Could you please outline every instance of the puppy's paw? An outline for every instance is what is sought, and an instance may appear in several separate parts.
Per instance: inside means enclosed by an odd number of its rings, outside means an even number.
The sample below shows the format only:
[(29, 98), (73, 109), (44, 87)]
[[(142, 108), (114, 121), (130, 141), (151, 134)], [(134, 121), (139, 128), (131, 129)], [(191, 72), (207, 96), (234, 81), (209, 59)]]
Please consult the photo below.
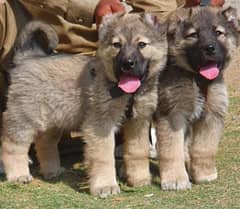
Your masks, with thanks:
[(192, 168), (190, 174), (193, 182), (197, 184), (207, 183), (213, 181), (217, 179), (218, 175), (217, 170), (215, 166), (208, 166), (211, 165), (209, 162), (207, 167), (206, 164), (208, 163), (203, 164), (192, 164)]
[(22, 183), (28, 183), (32, 181), (33, 179), (33, 178), (30, 174), (28, 175), (14, 176), (8, 176), (7, 179), (9, 182)]
[(167, 170), (169, 171), (162, 172), (161, 177), (161, 186), (162, 190), (184, 190), (189, 189), (191, 188), (191, 184), (187, 173), (186, 170), (182, 170), (180, 173), (180, 170)]
[(134, 179), (128, 178), (128, 179), (127, 181), (129, 186), (135, 187), (139, 187), (149, 185), (151, 184), (151, 178), (149, 177), (142, 179)]
[(182, 190), (191, 189), (191, 184), (189, 180), (177, 180), (175, 181), (163, 181), (161, 182), (161, 186), (162, 190)]
[(65, 170), (65, 168), (63, 167), (61, 167), (55, 171), (44, 172), (43, 174), (44, 178), (44, 179), (49, 180), (57, 177), (61, 175)]
[(92, 195), (97, 196), (101, 198), (106, 198), (111, 195), (115, 195), (119, 193), (120, 193), (120, 187), (117, 185), (112, 185), (110, 186), (106, 186), (94, 188), (91, 188), (90, 191)]
[(140, 165), (136, 166), (139, 162), (135, 162), (135, 167), (131, 166), (128, 166), (126, 169), (125, 177), (128, 185), (134, 187), (139, 187), (152, 184), (151, 183), (151, 174), (150, 174), (148, 166), (145, 164), (146, 166), (141, 165), (143, 164), (138, 164)]
[(217, 179), (218, 175), (216, 171), (215, 173), (214, 173), (207, 175), (199, 175), (195, 176), (193, 180), (195, 182), (193, 183), (199, 184), (208, 183)]

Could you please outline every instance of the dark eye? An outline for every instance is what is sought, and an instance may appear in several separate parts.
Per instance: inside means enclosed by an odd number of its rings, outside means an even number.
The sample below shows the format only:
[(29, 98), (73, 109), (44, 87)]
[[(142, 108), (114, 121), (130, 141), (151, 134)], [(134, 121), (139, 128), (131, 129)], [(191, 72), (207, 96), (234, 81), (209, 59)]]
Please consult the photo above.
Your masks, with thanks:
[(138, 44), (138, 48), (143, 49), (145, 46), (146, 48), (147, 43), (143, 42), (139, 42)]
[(192, 32), (194, 33), (191, 33), (187, 35), (186, 34), (186, 38), (198, 38), (198, 33), (196, 32)]
[(223, 31), (217, 30), (215, 32), (217, 36), (219, 36), (225, 33), (221, 32)]
[(121, 43), (119, 42), (114, 42), (113, 45), (114, 48), (118, 48), (118, 49), (122, 47)]

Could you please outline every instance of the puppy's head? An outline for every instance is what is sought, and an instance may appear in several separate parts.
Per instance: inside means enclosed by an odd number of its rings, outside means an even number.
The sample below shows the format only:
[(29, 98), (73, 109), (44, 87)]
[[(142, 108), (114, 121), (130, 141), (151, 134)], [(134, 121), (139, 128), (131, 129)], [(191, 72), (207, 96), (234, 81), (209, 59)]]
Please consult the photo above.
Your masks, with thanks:
[(222, 74), (223, 69), (225, 69), (236, 49), (239, 43), (239, 27), (235, 9), (231, 8), (224, 10), (206, 7), (202, 8), (198, 8), (180, 9), (176, 14), (171, 17), (168, 30), (169, 49), (170, 59), (171, 61), (182, 68), (196, 73), (206, 80), (213, 80)]
[(99, 44), (98, 55), (102, 60), (104, 64), (107, 77), (112, 81), (118, 84), (118, 85), (125, 93), (135, 93), (139, 87), (144, 84), (145, 81), (150, 78), (158, 75), (165, 65), (167, 52), (166, 27), (163, 23), (162, 26), (155, 18), (150, 15), (130, 14), (118, 14), (114, 15), (108, 16), (104, 18), (99, 30)]

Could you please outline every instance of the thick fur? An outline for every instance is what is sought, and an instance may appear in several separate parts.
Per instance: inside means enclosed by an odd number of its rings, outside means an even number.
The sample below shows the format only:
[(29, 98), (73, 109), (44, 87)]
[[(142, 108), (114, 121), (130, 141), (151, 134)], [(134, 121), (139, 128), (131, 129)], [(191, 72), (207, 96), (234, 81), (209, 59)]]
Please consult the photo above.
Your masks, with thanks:
[[(228, 65), (239, 43), (239, 36), (238, 23), (235, 10), (231, 8), (223, 11), (219, 9), (204, 7), (206, 8), (181, 9), (177, 10), (169, 19), (168, 36), (169, 50), (168, 63), (165, 71), (160, 75), (159, 84), (159, 103), (156, 116), (157, 125), (158, 151), (160, 169), (161, 185), (163, 190), (177, 190), (191, 188), (190, 178), (195, 183), (208, 182), (217, 179), (217, 171), (215, 163), (215, 157), (218, 145), (224, 126), (224, 117), (227, 111), (228, 103), (227, 91), (223, 79), (223, 71)], [(220, 69), (220, 73), (218, 77), (210, 82), (199, 74), (199, 67), (203, 66), (209, 63), (215, 62)], [(212, 54), (207, 49), (209, 45), (213, 45), (215, 50)]]
[[(80, 128), (86, 144), (86, 157), (89, 173), (90, 190), (91, 194), (103, 197), (120, 192), (116, 177), (114, 157), (114, 134), (122, 127), (125, 144), (124, 158), (126, 162), (126, 173), (128, 184), (135, 186), (150, 184), (150, 177), (148, 161), (148, 139), (149, 122), (157, 106), (157, 78), (165, 66), (167, 55), (167, 43), (165, 26), (157, 24), (155, 19), (148, 15), (120, 14), (105, 17), (99, 31), (99, 47), (96, 58), (79, 55), (61, 55), (49, 56), (43, 55), (37, 44), (32, 45), (28, 40), (31, 36), (35, 41), (33, 33), (37, 30), (43, 32), (49, 43), (55, 43), (56, 36), (52, 35), (51, 28), (38, 22), (31, 23), (20, 37), (20, 45), (16, 53), (15, 61), (16, 67), (10, 71), (11, 83), (8, 96), (7, 109), (3, 118), (2, 157), (8, 181), (27, 182), (33, 180), (29, 171), (27, 154), (30, 144), (34, 142), (40, 164), (40, 170), (45, 178), (51, 178), (60, 174), (63, 170), (60, 165), (57, 146), (63, 130), (76, 130)], [(128, 60), (134, 60), (135, 66), (129, 73), (133, 74), (142, 78), (141, 87), (133, 94), (122, 93), (111, 97), (111, 90), (118, 92), (117, 83), (125, 65)], [(130, 113), (131, 117), (126, 118), (126, 112)]]

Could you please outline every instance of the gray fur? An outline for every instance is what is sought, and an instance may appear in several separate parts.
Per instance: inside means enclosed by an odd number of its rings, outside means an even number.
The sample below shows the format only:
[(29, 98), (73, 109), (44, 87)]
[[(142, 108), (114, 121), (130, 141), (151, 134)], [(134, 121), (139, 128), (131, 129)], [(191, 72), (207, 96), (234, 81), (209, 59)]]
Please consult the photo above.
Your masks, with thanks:
[[(190, 188), (190, 179), (195, 183), (208, 182), (217, 178), (217, 172), (215, 164), (215, 157), (219, 141), (223, 131), (224, 123), (224, 116), (226, 115), (228, 106), (228, 97), (226, 88), (223, 79), (223, 72), (228, 65), (238, 45), (239, 33), (234, 21), (233, 25), (225, 14), (234, 14), (232, 7), (224, 11), (219, 9), (207, 8), (179, 9), (170, 17), (169, 22), (168, 41), (169, 39), (169, 58), (167, 67), (159, 79), (159, 102), (156, 116), (157, 120), (158, 150), (162, 190), (171, 190), (186, 189)], [(204, 49), (200, 47), (210, 42), (220, 45), (217, 52), (214, 56), (220, 64), (220, 74), (215, 80), (209, 81), (204, 80), (199, 74), (198, 69), (192, 67), (201, 59), (201, 56), (197, 56), (194, 63), (190, 63), (192, 60), (187, 57), (193, 53), (201, 53)], [(218, 26), (224, 28), (225, 34), (216, 35), (212, 28), (218, 28)], [(188, 31), (195, 31), (199, 34), (193, 34), (188, 36)], [(192, 49), (190, 48), (198, 44), (194, 49), (196, 51), (187, 52)], [(207, 34), (208, 38), (203, 38)], [(186, 171), (185, 164), (188, 166)]]
[[(27, 154), (30, 144), (34, 142), (42, 174), (46, 178), (51, 178), (60, 174), (63, 170), (60, 166), (57, 145), (63, 130), (80, 131), (86, 143), (85, 155), (90, 177), (90, 190), (91, 194), (103, 197), (120, 192), (119, 187), (117, 183), (114, 158), (114, 135), (121, 126), (126, 143), (125, 148), (126, 169), (128, 184), (135, 186), (144, 185), (150, 183), (150, 177), (148, 163), (148, 137), (149, 123), (157, 105), (157, 79), (166, 63), (167, 45), (165, 27), (156, 27), (144, 21), (144, 17), (131, 14), (108, 16), (100, 28), (100, 35), (99, 48), (96, 58), (79, 55), (57, 55), (49, 56), (43, 55), (39, 56), (39, 49), (33, 46), (31, 55), (27, 46), (25, 50), (16, 52), (16, 67), (10, 71), (11, 81), (8, 97), (7, 110), (4, 114), (3, 119), (2, 156), (7, 178), (10, 181), (30, 182), (32, 178), (29, 172), (27, 161)], [(118, 39), (123, 46), (137, 48), (138, 40), (143, 38), (151, 41), (140, 52), (144, 59), (149, 61), (148, 73), (140, 88), (134, 95), (132, 110), (133, 114), (131, 118), (126, 118), (125, 113), (132, 95), (124, 94), (116, 98), (112, 98), (109, 91), (116, 84), (118, 79), (114, 72), (113, 60), (119, 53), (119, 49), (113, 48), (113, 39)], [(47, 41), (55, 38), (50, 29), (38, 22), (34, 22), (27, 26), (28, 31), (42, 30), (46, 36)], [(24, 47), (32, 33), (25, 31), (18, 42)], [(141, 145), (136, 151), (135, 144)]]

